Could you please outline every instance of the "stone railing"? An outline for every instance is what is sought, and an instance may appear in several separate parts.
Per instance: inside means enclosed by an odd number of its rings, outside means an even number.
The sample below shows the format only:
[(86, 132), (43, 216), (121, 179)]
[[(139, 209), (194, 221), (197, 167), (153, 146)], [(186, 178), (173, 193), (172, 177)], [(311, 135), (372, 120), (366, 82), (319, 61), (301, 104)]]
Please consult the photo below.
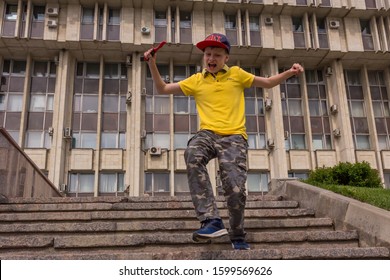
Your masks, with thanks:
[(8, 198), (22, 197), (26, 198), (35, 197), (61, 197), (62, 195), (59, 191), (48, 179), (29, 157), (27, 156), (7, 132), (4, 128), (0, 127), (0, 201), (5, 203)]

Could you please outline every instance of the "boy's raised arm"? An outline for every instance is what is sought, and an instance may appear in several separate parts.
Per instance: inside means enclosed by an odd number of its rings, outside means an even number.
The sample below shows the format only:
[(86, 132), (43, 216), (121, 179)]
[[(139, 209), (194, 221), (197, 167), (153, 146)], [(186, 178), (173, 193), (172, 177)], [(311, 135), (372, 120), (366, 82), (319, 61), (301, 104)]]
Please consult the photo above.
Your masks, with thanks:
[(173, 94), (182, 93), (182, 91), (178, 83), (167, 83), (162, 79), (157, 67), (156, 62), (156, 53), (152, 54), (154, 50), (154, 48), (152, 48), (147, 51), (144, 54), (145, 61), (146, 61), (149, 67), (152, 77), (153, 80), (158, 93), (161, 94)]
[(304, 69), (300, 64), (296, 63), (294, 63), (292, 67), (289, 69), (281, 73), (272, 76), (267, 78), (258, 76), (255, 76), (252, 86), (266, 88), (271, 88), (278, 85), (287, 79), (295, 75), (297, 75), (301, 74), (304, 70)]

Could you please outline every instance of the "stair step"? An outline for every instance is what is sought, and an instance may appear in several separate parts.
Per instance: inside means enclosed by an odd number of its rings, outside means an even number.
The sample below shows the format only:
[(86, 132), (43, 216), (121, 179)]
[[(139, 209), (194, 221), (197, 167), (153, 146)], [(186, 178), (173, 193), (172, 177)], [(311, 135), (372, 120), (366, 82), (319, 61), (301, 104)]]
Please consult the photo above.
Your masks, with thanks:
[[(192, 241), (192, 232), (199, 228), (200, 224), (196, 216), (190, 196), (168, 197), (110, 197), (9, 199), (7, 203), (0, 204), (0, 259), (162, 259), (337, 259), (383, 259), (390, 258), (389, 249), (381, 247), (369, 248), (361, 248), (357, 230), (334, 230), (333, 219), (316, 217), (314, 209), (300, 208), (298, 201), (284, 201), (281, 196), (248, 196), (245, 213), (245, 227), (247, 231), (247, 240), (252, 250), (243, 252), (232, 250), (228, 235), (208, 243), (196, 243)], [(216, 201), (226, 227), (229, 227), (229, 217), (224, 197), (217, 196)]]
[(207, 250), (199, 250), (195, 251), (189, 250), (172, 250), (172, 252), (134, 252), (130, 250), (112, 251), (107, 251), (69, 252), (49, 252), (51, 253), (36, 251), (21, 251), (5, 253), (0, 253), (0, 259), (17, 260), (41, 259), (42, 260), (293, 260), (291, 259), (300, 260), (319, 260), (337, 260), (342, 259), (346, 260), (371, 259), (388, 259), (390, 254), (388, 248), (382, 247), (366, 248), (288, 248), (266, 249), (254, 249), (246, 251), (239, 251), (230, 249), (213, 251)]
[[(196, 230), (199, 226), (199, 222), (195, 220), (191, 221), (186, 220), (182, 221), (173, 220), (155, 221), (148, 221), (134, 220), (136, 221), (124, 222), (107, 221), (87, 222), (58, 222), (46, 223), (42, 222), (34, 223), (20, 223), (0, 224), (0, 234), (5, 233), (34, 233), (57, 232), (61, 233), (78, 232), (111, 232), (115, 231), (119, 232), (156, 231), (191, 231)], [(267, 220), (251, 219), (246, 219), (246, 229), (266, 231), (274, 230), (279, 231), (281, 230), (286, 231), (298, 228), (305, 228), (306, 230), (315, 229), (324, 229), (333, 230), (333, 221), (328, 218), (303, 218), (301, 219)], [(226, 227), (230, 226), (226, 219), (224, 222)]]
[[(111, 220), (131, 219), (168, 219), (173, 217), (176, 218), (190, 218), (194, 219), (196, 216), (194, 210), (186, 209), (181, 210), (151, 210), (145, 211), (129, 210), (125, 211), (121, 210), (115, 211), (100, 211), (50, 212), (13, 213), (0, 213), (0, 221), (6, 222), (33, 221), (53, 221), (100, 220), (113, 219)], [(250, 218), (254, 217), (259, 218), (285, 218), (314, 216), (314, 210), (310, 209), (303, 209), (298, 208), (294, 209), (247, 209), (245, 212), (245, 217)], [(227, 209), (221, 209), (220, 214), (222, 218), (228, 217)]]
[[(180, 247), (187, 245), (205, 246), (208, 244), (200, 243), (194, 243), (192, 240), (192, 234), (186, 233), (142, 233), (133, 234), (123, 233), (116, 233), (112, 234), (102, 233), (88, 234), (56, 235), (22, 236), (16, 235), (4, 236), (0, 236), (0, 249), (27, 248), (53, 247), (57, 249), (82, 248), (121, 247), (140, 247), (162, 245), (180, 245)], [(283, 245), (287, 243), (304, 243), (327, 242), (327, 244), (340, 242), (345, 243), (352, 242), (355, 246), (359, 238), (356, 231), (291, 231), (289, 232), (276, 232), (248, 233), (247, 240), (250, 243), (270, 243), (275, 244), (279, 243)], [(231, 243), (227, 235), (214, 241), (215, 244), (224, 243)]]
[[(108, 203), (103, 202), (89, 203), (53, 203), (37, 204), (39, 203), (31, 204), (10, 204), (0, 205), (0, 212), (41, 212), (45, 211), (48, 212), (63, 211), (61, 212), (69, 211), (116, 210), (153, 210), (192, 209), (194, 208), (192, 202), (183, 201), (173, 201), (169, 202), (155, 202), (133, 203), (126, 202)], [(299, 204), (295, 201), (248, 201), (246, 205), (246, 209), (257, 208), (273, 209), (274, 208), (297, 208)], [(226, 208), (226, 202), (219, 201), (216, 205), (220, 208)]]
[[(25, 198), (20, 197), (14, 198), (8, 198), (6, 204), (49, 204), (58, 203), (62, 204), (83, 203), (81, 204), (90, 203), (118, 203), (125, 202), (132, 203), (165, 202), (191, 202), (192, 200), (190, 196), (154, 196), (132, 197), (127, 197), (123, 196), (119, 197), (109, 196), (101, 196), (97, 197), (65, 197)], [(247, 196), (247, 202), (254, 201), (285, 201), (282, 196), (268, 195), (268, 194), (263, 196), (259, 195), (251, 195)], [(222, 196), (216, 196), (215, 199), (218, 202), (224, 202), (226, 197)]]

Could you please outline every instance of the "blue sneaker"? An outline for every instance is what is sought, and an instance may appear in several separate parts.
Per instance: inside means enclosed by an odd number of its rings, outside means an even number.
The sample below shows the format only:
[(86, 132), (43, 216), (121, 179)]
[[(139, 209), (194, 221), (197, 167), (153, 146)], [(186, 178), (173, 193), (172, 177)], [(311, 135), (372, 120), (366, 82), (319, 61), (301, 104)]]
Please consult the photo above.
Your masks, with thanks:
[(233, 239), (232, 244), (233, 249), (238, 250), (250, 250), (250, 247), (248, 243), (247, 243), (243, 240), (234, 240)]
[(218, 219), (206, 219), (206, 220), (202, 222), (202, 224), (201, 228), (193, 233), (192, 239), (196, 242), (206, 241), (210, 239), (219, 237), (227, 235), (228, 233), (223, 224), (222, 220), (217, 218)]

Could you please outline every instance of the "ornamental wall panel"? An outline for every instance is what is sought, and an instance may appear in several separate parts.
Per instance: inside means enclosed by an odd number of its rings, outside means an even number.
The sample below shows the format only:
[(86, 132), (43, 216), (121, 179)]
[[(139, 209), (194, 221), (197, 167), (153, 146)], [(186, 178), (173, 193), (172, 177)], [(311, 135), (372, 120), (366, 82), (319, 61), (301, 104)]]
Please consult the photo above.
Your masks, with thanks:
[(357, 162), (361, 162), (365, 161), (369, 163), (371, 167), (371, 168), (376, 169), (378, 168), (377, 165), (375, 151), (362, 151), (357, 150), (356, 152), (355, 150), (356, 156), (356, 158)]
[(269, 165), (268, 150), (248, 150), (248, 170), (269, 170)]
[(336, 151), (332, 150), (317, 150), (315, 151), (316, 161), (316, 168), (331, 167), (332, 167), (338, 164), (337, 163)]
[(305, 150), (291, 150), (289, 151), (290, 161), (290, 169), (293, 170), (310, 170), (312, 169), (310, 157), (310, 152)]
[(104, 170), (122, 170), (123, 168), (123, 150), (121, 149), (103, 149), (101, 152), (101, 169)]
[(38, 167), (39, 169), (43, 170), (47, 170), (47, 149), (24, 149), (24, 151), (29, 157)]
[(71, 151), (71, 155), (70, 170), (93, 170), (93, 160), (94, 156), (93, 149), (74, 149)]

